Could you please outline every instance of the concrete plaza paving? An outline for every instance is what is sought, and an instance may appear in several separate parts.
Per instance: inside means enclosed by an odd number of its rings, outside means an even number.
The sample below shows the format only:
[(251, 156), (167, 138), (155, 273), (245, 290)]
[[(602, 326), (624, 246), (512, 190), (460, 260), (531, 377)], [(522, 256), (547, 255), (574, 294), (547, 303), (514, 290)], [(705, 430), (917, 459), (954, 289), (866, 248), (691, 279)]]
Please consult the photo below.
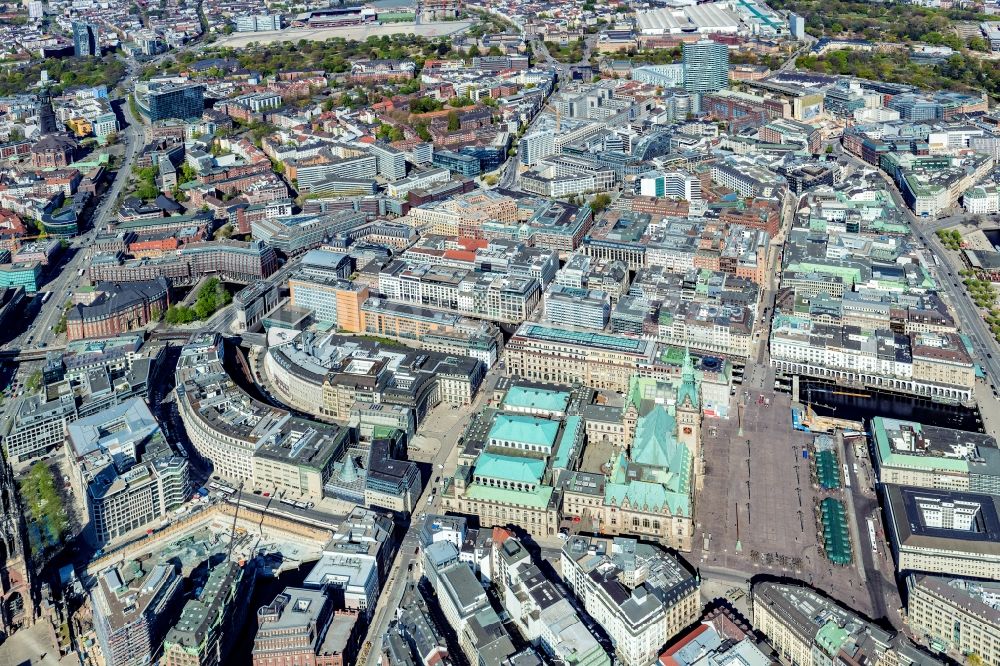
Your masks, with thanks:
[[(871, 547), (859, 535), (868, 531), (866, 525), (857, 526), (857, 514), (848, 507), (854, 562), (849, 566), (835, 566), (823, 555), (815, 514), (818, 499), (833, 495), (821, 491), (813, 484), (811, 460), (802, 458), (802, 451), (809, 446), (814, 435), (792, 430), (790, 414), (791, 400), (787, 394), (773, 392), (773, 372), (764, 366), (747, 367), (747, 380), (734, 399), (746, 402), (742, 414), (742, 435), (737, 407), (733, 406), (730, 420), (706, 420), (703, 429), (703, 445), (706, 464), (704, 487), (697, 495), (695, 545), (689, 558), (705, 578), (733, 582), (759, 574), (787, 576), (809, 583), (870, 617), (891, 616), (894, 603), (890, 572), (887, 579), (861, 558), (859, 549)], [(769, 407), (757, 404), (761, 394), (770, 401)], [(865, 581), (873, 577), (874, 591), (869, 591)]]

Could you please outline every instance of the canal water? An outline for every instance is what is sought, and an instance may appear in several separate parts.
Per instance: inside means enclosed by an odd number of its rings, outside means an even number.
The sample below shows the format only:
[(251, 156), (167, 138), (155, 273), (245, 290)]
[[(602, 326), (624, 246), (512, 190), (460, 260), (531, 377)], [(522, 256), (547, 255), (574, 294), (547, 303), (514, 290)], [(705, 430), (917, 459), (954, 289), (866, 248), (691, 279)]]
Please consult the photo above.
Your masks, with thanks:
[[(876, 416), (915, 421), (924, 424), (975, 432), (985, 432), (978, 408), (938, 403), (908, 395), (885, 392), (878, 392), (868, 389), (850, 389), (815, 380), (801, 379), (799, 400), (804, 403), (808, 402), (818, 415), (865, 422), (866, 427), (869, 419)], [(867, 397), (860, 396), (867, 393)]]

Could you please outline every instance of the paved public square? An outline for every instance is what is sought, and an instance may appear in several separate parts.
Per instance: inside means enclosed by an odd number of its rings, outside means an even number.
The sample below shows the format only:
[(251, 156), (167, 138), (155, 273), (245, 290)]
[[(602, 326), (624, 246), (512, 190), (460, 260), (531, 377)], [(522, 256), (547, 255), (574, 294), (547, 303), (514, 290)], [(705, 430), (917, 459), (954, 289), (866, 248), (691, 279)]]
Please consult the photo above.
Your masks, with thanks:
[[(765, 573), (796, 578), (815, 586), (866, 614), (878, 618), (883, 612), (882, 604), (876, 605), (867, 593), (862, 593), (864, 570), (859, 561), (856, 516), (849, 511), (854, 563), (847, 567), (830, 564), (823, 553), (814, 515), (818, 491), (812, 484), (811, 461), (802, 457), (802, 450), (810, 445), (813, 435), (791, 429), (791, 397), (767, 388), (773, 385), (773, 372), (748, 368), (747, 380), (734, 399), (744, 399), (743, 391), (750, 393), (742, 414), (742, 435), (737, 407), (732, 407), (730, 420), (705, 420), (703, 427), (703, 443), (706, 466), (704, 488), (697, 496), (695, 542), (690, 558), (707, 579), (716, 576), (729, 580)], [(768, 406), (757, 404), (761, 394), (771, 402)]]

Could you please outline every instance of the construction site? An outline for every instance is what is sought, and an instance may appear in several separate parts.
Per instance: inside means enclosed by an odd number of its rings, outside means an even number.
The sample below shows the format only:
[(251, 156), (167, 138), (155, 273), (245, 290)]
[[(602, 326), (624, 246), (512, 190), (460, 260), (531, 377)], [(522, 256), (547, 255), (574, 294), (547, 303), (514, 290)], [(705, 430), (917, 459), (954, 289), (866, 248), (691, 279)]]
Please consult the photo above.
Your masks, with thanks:
[(87, 576), (95, 576), (109, 567), (133, 560), (141, 561), (152, 558), (162, 561), (180, 562), (183, 575), (213, 555), (225, 553), (230, 560), (247, 561), (258, 555), (267, 555), (268, 574), (275, 575), (319, 558), (323, 547), (332, 537), (333, 530), (307, 524), (253, 507), (227, 502), (216, 502), (142, 538), (105, 553), (91, 562), (86, 569)]

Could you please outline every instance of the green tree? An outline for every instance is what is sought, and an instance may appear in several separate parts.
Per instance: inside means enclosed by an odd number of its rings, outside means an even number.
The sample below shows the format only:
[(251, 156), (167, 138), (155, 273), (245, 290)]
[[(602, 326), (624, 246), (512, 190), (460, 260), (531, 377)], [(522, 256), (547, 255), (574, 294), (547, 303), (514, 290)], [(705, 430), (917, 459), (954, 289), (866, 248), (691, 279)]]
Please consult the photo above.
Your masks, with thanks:
[(165, 318), (168, 324), (184, 324), (193, 322), (195, 318), (194, 311), (190, 308), (184, 306), (174, 305), (170, 305), (167, 310)]
[(135, 196), (140, 199), (145, 200), (154, 199), (161, 193), (155, 183), (149, 183), (144, 181), (139, 184), (134, 193)]
[(590, 203), (590, 207), (595, 213), (599, 213), (605, 210), (611, 202), (610, 195), (603, 193), (595, 196)]
[(40, 460), (32, 466), (20, 482), (21, 495), (29, 510), (31, 521), (39, 525), (37, 532), (29, 531), (33, 536), (37, 534), (42, 543), (35, 543), (36, 548), (32, 549), (36, 556), (53, 547), (59, 545), (69, 526), (68, 518), (54, 474), (49, 466)]
[(448, 131), (454, 132), (460, 129), (461, 123), (457, 111), (450, 111), (447, 116), (448, 126), (447, 124)]
[(183, 162), (179, 171), (179, 184), (183, 184), (195, 180), (198, 175), (193, 166), (187, 162)]
[(25, 384), (26, 390), (30, 393), (35, 393), (41, 388), (43, 376), (41, 370), (35, 370), (28, 378)]
[(442, 102), (430, 97), (422, 97), (415, 100), (410, 103), (410, 112), (417, 114), (426, 113), (440, 110), (443, 106)]
[(984, 38), (977, 36), (972, 36), (967, 41), (968, 48), (975, 51), (984, 52), (990, 52), (990, 45)]

